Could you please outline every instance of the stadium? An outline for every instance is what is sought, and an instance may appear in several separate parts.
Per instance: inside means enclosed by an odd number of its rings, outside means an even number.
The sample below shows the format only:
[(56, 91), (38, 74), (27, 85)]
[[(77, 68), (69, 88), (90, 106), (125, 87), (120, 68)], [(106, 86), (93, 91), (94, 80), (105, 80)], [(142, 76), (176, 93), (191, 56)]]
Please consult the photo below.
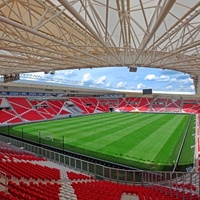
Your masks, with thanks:
[[(200, 2), (196, 0), (191, 1), (183, 0), (115, 0), (35, 0), (0, 0), (0, 34), (0, 137), (0, 199), (5, 200), (145, 200), (200, 200), (200, 128), (200, 63)], [(76, 83), (65, 80), (57, 80), (53, 78), (57, 71), (106, 68), (123, 67), (128, 69), (130, 73), (137, 73), (139, 68), (147, 68), (178, 71), (189, 76), (193, 82), (195, 94), (183, 93), (158, 92), (148, 88), (138, 91), (109, 89), (95, 86), (83, 87), (80, 82)], [(37, 75), (37, 71), (43, 73), (46, 79)]]

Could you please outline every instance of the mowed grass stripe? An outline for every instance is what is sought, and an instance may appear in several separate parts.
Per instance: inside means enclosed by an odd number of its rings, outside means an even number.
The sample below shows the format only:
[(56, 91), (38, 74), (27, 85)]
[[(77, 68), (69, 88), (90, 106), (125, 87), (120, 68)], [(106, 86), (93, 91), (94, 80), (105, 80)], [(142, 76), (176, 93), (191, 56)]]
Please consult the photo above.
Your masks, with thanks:
[[(174, 120), (174, 126), (172, 131), (171, 129), (171, 134), (169, 138), (166, 141), (163, 146), (158, 153), (155, 159), (156, 160), (160, 163), (164, 163), (165, 162), (169, 163), (173, 161), (174, 162), (177, 158), (180, 148), (186, 129), (187, 124), (189, 119), (189, 116), (180, 116), (180, 118), (182, 117), (181, 121), (177, 119), (178, 120)], [(168, 157), (167, 162), (164, 158)], [(173, 124), (172, 125), (173, 127)]]
[(189, 115), (159, 114), (146, 114), (124, 113), (108, 113), (104, 114), (100, 114), (84, 116), (45, 122), (17, 126), (13, 129), (20, 131), (23, 127), (24, 134), (33, 134), (38, 135), (38, 130), (54, 134), (54, 137), (60, 140), (64, 135), (65, 139), (65, 143), (71, 146), (77, 147), (77, 151), (81, 153), (81, 149), (85, 149), (97, 153), (94, 155), (107, 155), (124, 158), (128, 160), (133, 160), (147, 162), (151, 161), (154, 162), (164, 163), (173, 162), (168, 159), (173, 152), (174, 146), (176, 146), (176, 140), (180, 139), (180, 135), (177, 131), (177, 126), (180, 125), (184, 128)]
[[(73, 128), (69, 125), (67, 126), (68, 130), (64, 132), (62, 131), (61, 130), (60, 134), (56, 134), (57, 137), (61, 137), (64, 133), (64, 137), (65, 135), (67, 139), (67, 143), (73, 145), (79, 145), (86, 146), (85, 144), (88, 140), (92, 142), (93, 142), (94, 138), (95, 137), (99, 138), (103, 137), (103, 132), (104, 130), (105, 134), (113, 134), (113, 132), (109, 130), (117, 128), (115, 126), (116, 122), (118, 124), (123, 123), (123, 127), (125, 125), (125, 121), (129, 119), (131, 116), (132, 118), (135, 116), (125, 115), (122, 118), (118, 116), (116, 119), (116, 116), (112, 115), (110, 118), (105, 121), (104, 122), (104, 118), (102, 118), (103, 120), (98, 119), (98, 123), (94, 123), (93, 120), (88, 121), (88, 124), (86, 124), (82, 125), (81, 123), (77, 123), (80, 125), (78, 128)], [(71, 134), (73, 134), (73, 137), (71, 137)], [(143, 118), (145, 117), (144, 115)], [(115, 123), (112, 122), (114, 121)]]
[[(145, 116), (139, 116), (127, 114), (125, 115), (120, 115), (119, 117), (119, 115), (115, 113), (114, 116), (112, 113), (109, 117), (105, 117), (107, 118), (101, 116), (101, 117), (100, 119), (100, 114), (98, 119), (96, 122), (96, 120), (94, 121), (93, 119), (83, 124), (81, 122), (81, 127), (80, 127), (81, 129), (85, 127), (89, 128), (88, 125), (92, 126), (96, 126), (96, 128), (98, 128), (103, 126), (110, 125), (108, 126), (116, 125), (115, 122), (120, 123), (126, 123), (126, 120), (130, 118), (130, 117), (133, 118), (137, 119), (140, 118), (145, 118)], [(75, 130), (76, 130), (77, 126), (77, 123), (75, 128), (74, 126)], [(72, 128), (74, 127), (69, 126)]]
[[(57, 120), (53, 121), (49, 121), (37, 123), (30, 124), (24, 125), (23, 126), (25, 132), (31, 130), (35, 130), (36, 127), (34, 126), (37, 126), (37, 131), (41, 130), (42, 131), (46, 131), (50, 130), (51, 132), (56, 131), (61, 131), (65, 130), (65, 133), (69, 125), (69, 128), (73, 129), (73, 128), (77, 129), (77, 123), (79, 123), (82, 125), (86, 124), (87, 126), (89, 121), (90, 122), (92, 118), (92, 122), (95, 122), (95, 120), (97, 121), (103, 117), (99, 115), (89, 115), (87, 116), (74, 118), (62, 119)], [(104, 119), (109, 118), (109, 115), (105, 114)]]
[[(25, 126), (24, 125), (23, 131), (26, 133), (32, 132), (34, 134), (38, 134), (38, 130), (55, 134), (55, 138), (59, 138), (64, 135), (65, 136), (73, 134), (78, 138), (79, 134), (80, 134), (82, 138), (82, 135), (86, 134), (92, 130), (94, 134), (94, 129), (91, 129), (92, 126), (96, 124), (97, 125), (101, 122), (106, 125), (108, 120), (108, 122), (116, 119), (120, 121), (120, 118), (122, 121), (127, 119), (125, 118), (128, 118), (128, 115), (124, 115), (119, 118), (116, 114), (112, 115), (105, 114), (103, 118), (101, 114), (99, 115), (91, 115), (94, 117), (94, 121), (90, 114), (89, 116), (79, 117), (74, 118), (64, 119), (53, 121), (43, 122), (35, 124), (29, 124)], [(140, 117), (146, 117), (144, 116), (140, 115), (142, 116)]]
[[(71, 137), (67, 137), (67, 143), (78, 140), (78, 139), (87, 137), (88, 133), (90, 135), (94, 135), (96, 131), (97, 131), (96, 135), (100, 138), (102, 131), (101, 128), (103, 128), (106, 134), (110, 133), (112, 135), (113, 133), (110, 128), (111, 127), (113, 126), (113, 131), (119, 129), (115, 126), (121, 124), (126, 127), (128, 118), (130, 118), (134, 120), (137, 120), (137, 123), (141, 124), (140, 122), (144, 120), (142, 119), (147, 119), (150, 117), (147, 115), (127, 113), (126, 114), (122, 113), (110, 113), (110, 115), (106, 114), (101, 115), (92, 115), (95, 119), (98, 118), (98, 123), (94, 123), (93, 119), (91, 121), (91, 116), (87, 116), (67, 119), (58, 120), (54, 121), (43, 122), (31, 124), (23, 125), (23, 132), (31, 134), (38, 135), (38, 131), (42, 131), (46, 133), (53, 133), (55, 138), (60, 139), (63, 135), (65, 136), (69, 136)], [(75, 120), (76, 128), (72, 125)], [(87, 123), (81, 123), (81, 121), (87, 121)], [(16, 128), (20, 130), (21, 125)], [(82, 118), (87, 118), (87, 120), (82, 120)], [(152, 116), (156, 117), (156, 114)], [(109, 116), (108, 119), (105, 117)], [(133, 123), (134, 121), (130, 122)]]
[[(36, 123), (21, 125), (18, 126), (14, 128), (16, 130), (20, 132), (22, 132), (22, 128), (25, 135), (26, 137), (26, 134), (30, 134), (38, 136), (38, 132), (40, 131), (46, 133), (50, 133), (54, 134), (54, 137), (58, 139), (61, 139), (63, 135), (70, 135), (70, 137), (73, 141), (73, 137), (71, 137), (71, 134), (76, 134), (79, 132), (79, 128), (82, 127), (82, 122), (84, 122), (83, 125), (84, 123), (86, 127), (90, 127), (90, 124), (87, 123), (93, 123), (93, 120), (91, 120), (92, 116), (96, 119), (98, 120), (102, 118), (102, 116), (100, 115), (88, 115), (88, 116), (72, 118), (55, 120), (53, 121), (48, 121)], [(108, 114), (106, 113), (103, 118), (106, 119), (108, 116)], [(115, 117), (117, 117), (116, 114)], [(80, 125), (80, 126), (77, 125), (81, 124)]]
[[(162, 124), (169, 119), (171, 119), (172, 116), (168, 115), (164, 115), (160, 114), (162, 115), (153, 115), (147, 120), (140, 122), (137, 127), (137, 124), (136, 124), (132, 127), (130, 127), (128, 134), (124, 135), (120, 140), (116, 141), (113, 142), (112, 145), (110, 145), (104, 148), (104, 151), (110, 152), (114, 151), (112, 149), (118, 150), (122, 155), (127, 156), (133, 158), (142, 158), (147, 153), (143, 151), (145, 150), (143, 149), (147, 147), (137, 148), (136, 147), (142, 142), (158, 128), (159, 124)], [(149, 142), (152, 143), (152, 141)]]
[[(174, 116), (173, 118), (169, 118), (169, 121), (166, 120), (166, 121), (162, 123), (162, 126), (157, 126), (157, 129), (155, 130), (150, 134), (143, 140), (133, 148), (133, 152), (138, 152), (138, 157), (143, 157), (144, 160), (148, 160), (157, 162), (161, 162), (166, 161), (166, 157), (163, 156), (161, 157), (157, 160), (157, 155), (168, 140), (174, 133), (174, 131), (181, 122), (184, 117), (185, 116)], [(166, 146), (165, 151), (168, 151), (168, 155), (170, 153), (169, 150), (172, 149), (172, 145), (168, 145), (170, 146)], [(181, 132), (177, 133), (180, 134), (180, 133)]]
[[(129, 150), (133, 148), (133, 144), (134, 146), (137, 142), (137, 133), (135, 132), (140, 132), (144, 125), (145, 124), (150, 124), (158, 118), (161, 116), (157, 116), (155, 115), (150, 118), (145, 118), (141, 124), (141, 120), (134, 121), (130, 119), (126, 124), (127, 125), (123, 126), (117, 125), (116, 129), (117, 129), (114, 133), (109, 135), (110, 136), (103, 139), (105, 139), (102, 146), (98, 144), (99, 150), (105, 152), (109, 153), (110, 152), (116, 151), (116, 154), (120, 154), (121, 156), (125, 156), (125, 153)], [(134, 137), (134, 141), (133, 139)]]
[(138, 128), (139, 128), (143, 125), (141, 125), (141, 121), (149, 121), (150, 124), (156, 116), (155, 114), (154, 117), (150, 118), (146, 116), (141, 119), (141, 117), (137, 118), (138, 117), (133, 118), (133, 115), (127, 115), (126, 120), (124, 121), (119, 119), (114, 121), (111, 119), (106, 123), (99, 125), (94, 124), (91, 128), (91, 132), (93, 132), (93, 134), (84, 136), (80, 139), (78, 139), (72, 143), (69, 144), (78, 145), (82, 145), (87, 148), (87, 147), (91, 147), (97, 150), (100, 150), (111, 143), (112, 143), (117, 140), (121, 140), (121, 138), (125, 137), (130, 131), (133, 132)]
[(194, 153), (195, 147), (194, 149), (195, 141), (194, 128), (196, 125), (195, 118), (196, 120), (195, 115), (193, 115), (191, 120), (191, 124), (189, 128), (183, 148), (181, 156), (179, 162), (179, 164), (185, 164), (185, 163), (189, 164), (193, 162), (194, 157)]

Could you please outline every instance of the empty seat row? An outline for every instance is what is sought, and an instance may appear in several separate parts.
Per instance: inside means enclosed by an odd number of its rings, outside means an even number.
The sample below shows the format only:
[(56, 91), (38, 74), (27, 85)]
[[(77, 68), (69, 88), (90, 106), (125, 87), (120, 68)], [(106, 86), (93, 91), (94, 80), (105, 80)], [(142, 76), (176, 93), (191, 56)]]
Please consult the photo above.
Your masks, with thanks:
[(8, 186), (8, 192), (19, 199), (29, 200), (33, 198), (43, 200), (59, 200), (59, 193), (60, 187), (61, 185), (57, 183), (49, 183), (51, 182), (43, 183), (42, 182), (36, 183), (31, 182), (28, 184), (21, 181), (19, 184), (14, 183), (16, 182), (9, 181)]
[(92, 179), (94, 178), (91, 176), (76, 172), (77, 173), (73, 172), (67, 172), (67, 175), (70, 180), (78, 180), (85, 179), (83, 180)]
[(33, 164), (28, 162), (0, 162), (0, 171), (2, 171), (6, 173), (8, 177), (9, 178), (13, 177), (12, 176), (18, 179), (20, 179), (24, 178), (28, 180), (32, 179), (30, 178), (37, 180), (59, 180), (60, 178), (60, 172), (58, 169), (46, 167), (47, 166), (41, 166), (37, 164)]
[(190, 193), (186, 193), (167, 188), (168, 187), (159, 187), (137, 186), (121, 184), (105, 181), (99, 181), (95, 180), (97, 181), (85, 182), (73, 182), (72, 185), (74, 189), (77, 196), (78, 200), (91, 200), (89, 199), (97, 200), (101, 199), (102, 200), (120, 200), (123, 193), (124, 194), (130, 194), (138, 196), (139, 200), (181, 200), (183, 199), (188, 200), (192, 198), (194, 200), (199, 200), (199, 196), (196, 194), (194, 195)]

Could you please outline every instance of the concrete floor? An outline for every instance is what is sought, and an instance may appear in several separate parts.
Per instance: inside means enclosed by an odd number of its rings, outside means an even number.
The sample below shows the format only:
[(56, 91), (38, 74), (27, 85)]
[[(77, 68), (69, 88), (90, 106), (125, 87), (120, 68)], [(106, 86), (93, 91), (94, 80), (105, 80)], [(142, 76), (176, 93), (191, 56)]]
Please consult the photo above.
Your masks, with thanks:
[(136, 195), (126, 194), (124, 193), (121, 198), (121, 200), (139, 200), (139, 197)]

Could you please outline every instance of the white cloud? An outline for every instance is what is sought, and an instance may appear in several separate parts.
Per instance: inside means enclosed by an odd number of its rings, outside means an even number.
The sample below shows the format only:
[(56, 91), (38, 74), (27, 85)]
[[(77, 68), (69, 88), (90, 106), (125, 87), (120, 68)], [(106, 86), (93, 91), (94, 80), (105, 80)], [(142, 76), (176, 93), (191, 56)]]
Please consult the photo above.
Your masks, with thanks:
[(160, 78), (159, 76), (157, 80), (162, 81), (169, 81), (170, 79), (170, 77), (165, 75), (161, 75)]
[(98, 78), (95, 82), (97, 84), (101, 84), (101, 85), (105, 84), (105, 82), (107, 78), (106, 76), (102, 76)]
[(73, 71), (75, 70), (65, 70), (64, 72), (64, 76), (71, 77), (77, 76), (75, 72)]
[(90, 73), (85, 73), (87, 74), (84, 74), (82, 80), (80, 81), (84, 83), (93, 81), (93, 79)]
[(170, 89), (171, 90), (173, 88), (172, 85), (167, 86), (165, 88), (169, 90)]
[(193, 83), (193, 80), (190, 78), (185, 78), (187, 79), (183, 79), (179, 81), (180, 83), (185, 84), (189, 84)]
[(173, 78), (170, 79), (170, 82), (178, 83), (183, 84), (189, 84), (193, 83), (193, 80), (190, 78), (178, 79), (173, 77)]
[(175, 78), (171, 78), (171, 82), (177, 82), (177, 79)]
[(85, 73), (87, 74), (84, 74), (79, 84), (77, 84), (81, 86), (85, 85), (90, 86), (92, 84), (93, 84), (94, 79), (93, 78), (90, 73)]
[(165, 82), (166, 81), (170, 81), (170, 77), (165, 75), (157, 76), (154, 74), (148, 74), (144, 79), (144, 80), (153, 81), (161, 81)]
[(119, 81), (121, 82), (118, 82), (116, 87), (119, 88), (124, 88), (127, 84), (127, 82)]
[(156, 75), (152, 74), (148, 74), (144, 79), (145, 80), (156, 80), (158, 77)]
[(106, 87), (110, 87), (110, 83), (109, 81), (106, 85)]
[(80, 81), (80, 82), (77, 83), (78, 86), (83, 86), (84, 84), (84, 83)]
[(141, 89), (145, 87), (145, 85), (141, 83), (137, 84), (136, 87), (137, 89)]

